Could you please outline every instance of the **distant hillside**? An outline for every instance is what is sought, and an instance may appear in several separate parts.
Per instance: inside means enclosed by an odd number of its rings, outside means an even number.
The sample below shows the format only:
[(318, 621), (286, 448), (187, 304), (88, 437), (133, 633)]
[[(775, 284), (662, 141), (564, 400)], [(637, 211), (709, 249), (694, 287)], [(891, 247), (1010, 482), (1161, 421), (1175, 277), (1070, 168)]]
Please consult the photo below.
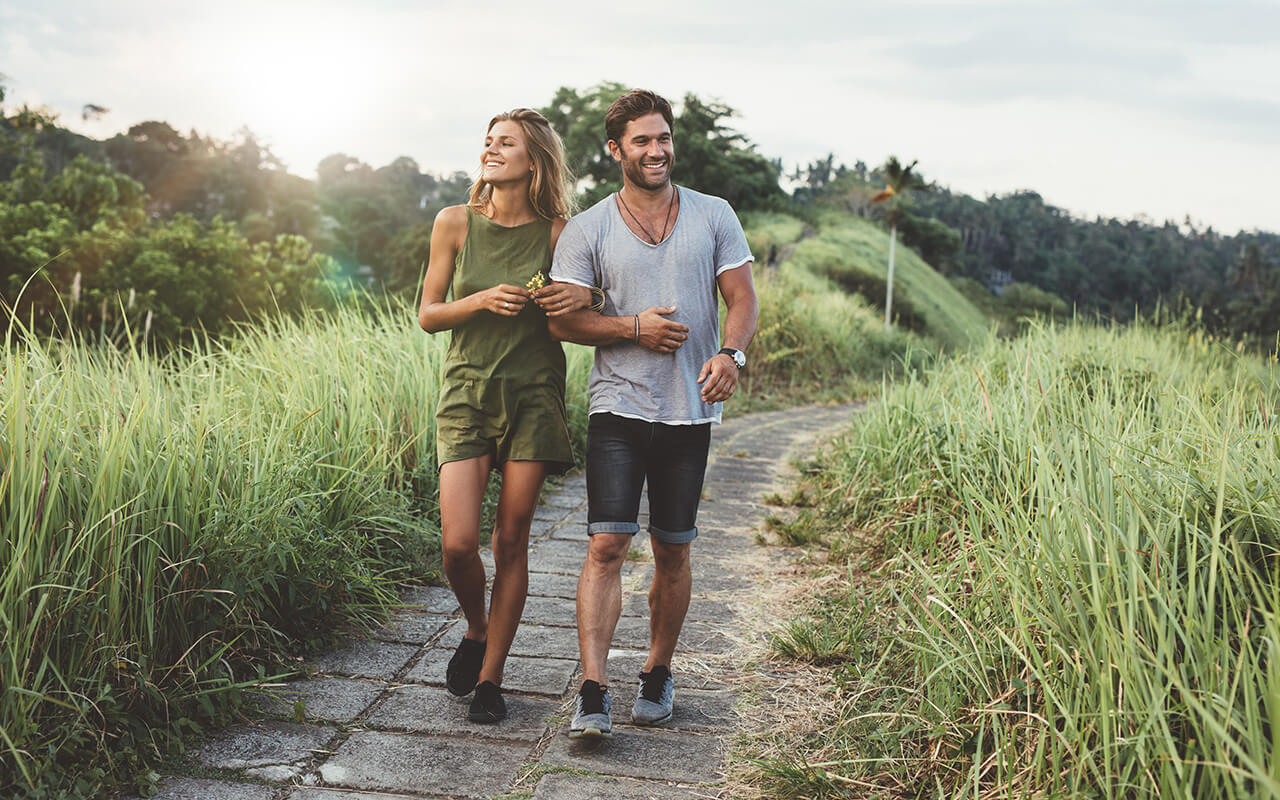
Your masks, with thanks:
[[(787, 262), (791, 269), (801, 268), (829, 278), (846, 291), (863, 297), (871, 309), (883, 313), (888, 261), (889, 235), (883, 228), (866, 219), (834, 210), (824, 210), (817, 215), (816, 234), (799, 242)], [(894, 315), (896, 324), (932, 339), (949, 348), (963, 347), (985, 336), (989, 325), (987, 317), (949, 281), (899, 240), (895, 257)]]

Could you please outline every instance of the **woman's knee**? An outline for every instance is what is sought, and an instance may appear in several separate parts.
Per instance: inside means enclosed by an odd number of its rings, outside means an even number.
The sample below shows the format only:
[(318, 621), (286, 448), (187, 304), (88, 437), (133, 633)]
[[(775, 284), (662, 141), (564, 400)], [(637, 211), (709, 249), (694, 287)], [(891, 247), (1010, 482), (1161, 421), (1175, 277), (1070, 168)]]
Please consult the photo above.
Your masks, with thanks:
[(442, 538), (442, 557), (446, 566), (464, 563), (474, 558), (478, 558), (478, 542), (475, 537), (467, 536), (450, 536), (446, 533)]
[(517, 566), (522, 563), (527, 563), (528, 557), (528, 528), (511, 530), (500, 527), (494, 531), (493, 548), (495, 567), (499, 569), (510, 566)]

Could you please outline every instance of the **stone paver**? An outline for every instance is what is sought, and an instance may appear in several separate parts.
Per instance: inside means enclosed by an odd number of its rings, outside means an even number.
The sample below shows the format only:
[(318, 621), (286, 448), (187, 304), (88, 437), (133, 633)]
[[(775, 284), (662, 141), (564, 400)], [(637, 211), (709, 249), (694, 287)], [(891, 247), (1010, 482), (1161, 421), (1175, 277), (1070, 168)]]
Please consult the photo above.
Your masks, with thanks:
[(341, 678), (317, 678), (312, 680), (301, 680), (279, 686), (268, 693), (256, 693), (254, 698), (263, 713), (278, 717), (295, 718), (295, 705), (301, 702), (306, 721), (319, 720), (350, 722), (371, 705), (386, 688), (384, 684)]
[(444, 614), (451, 614), (458, 610), (458, 604), (451, 590), (447, 587), (429, 586), (415, 586), (406, 590), (402, 596), (402, 603), (409, 610), (421, 612)]
[(576, 598), (578, 576), (555, 573), (551, 573), (531, 570), (529, 577), (528, 597), (553, 597), (564, 598), (572, 600)]
[[(504, 667), (503, 685), (506, 690), (559, 697), (563, 694), (578, 664), (576, 658), (556, 658), (540, 656), (535, 657), (510, 655)], [(440, 686), (444, 686), (446, 666), (453, 653), (452, 649), (434, 648), (427, 651), (423, 657), (406, 675), (406, 680)], [(576, 656), (576, 651), (562, 653), (569, 656)]]
[(598, 778), (559, 774), (548, 774), (540, 780), (534, 794), (534, 800), (688, 800), (694, 798), (706, 798), (706, 794), (692, 789), (653, 782), (611, 778)]
[(599, 742), (567, 739), (566, 728), (552, 738), (541, 763), (579, 768), (606, 775), (642, 778), (661, 777), (667, 780), (685, 783), (699, 783), (715, 780), (721, 772), (726, 743), (718, 736), (654, 729), (623, 727), (615, 723), (613, 738)]
[[(258, 700), (263, 720), (228, 728), (192, 754), (197, 765), (227, 771), (225, 779), (171, 778), (157, 797), (161, 800), (390, 800), (407, 797), (492, 798), (517, 789), (539, 800), (720, 798), (718, 784), (730, 738), (741, 720), (733, 688), (744, 666), (733, 656), (742, 642), (735, 604), (746, 592), (765, 591), (739, 566), (769, 508), (761, 498), (785, 487), (780, 477), (788, 453), (819, 434), (847, 424), (851, 409), (808, 408), (762, 413), (730, 420), (715, 430), (692, 559), (694, 595), (672, 666), (676, 677), (676, 711), (670, 723), (650, 729), (627, 724), (648, 643), (647, 591), (653, 574), (646, 497), (641, 499), (640, 532), (623, 570), (624, 606), (607, 665), (614, 692), (614, 738), (598, 744), (570, 741), (564, 732), (578, 668), (574, 602), (578, 574), (587, 550), (585, 478), (577, 474), (543, 496), (531, 529), (529, 598), (503, 675), (509, 718), (493, 726), (474, 725), (465, 719), (469, 698), (456, 698), (442, 688), (445, 666), (465, 628), (452, 592), (446, 586), (405, 588), (400, 609), (368, 639), (356, 640), (307, 662), (322, 676), (288, 684), (285, 693)], [(534, 785), (516, 783), (537, 762), (553, 770)], [(293, 722), (296, 700), (304, 703), (307, 725)], [(491, 575), (492, 554), (481, 553)]]
[[(258, 784), (235, 783), (199, 778), (182, 778), (163, 783), (159, 792), (150, 800), (272, 800), (278, 791), (277, 787)], [(139, 800), (135, 796), (123, 800)]]
[(394, 690), (366, 717), (365, 726), (374, 729), (402, 730), (418, 733), (458, 735), (519, 740), (536, 742), (546, 730), (548, 721), (559, 709), (558, 701), (507, 694), (505, 698), (509, 718), (497, 724), (475, 724), (465, 718), (470, 698), (458, 698), (441, 688), (407, 685)]
[(522, 616), (522, 624), (532, 624), (576, 628), (576, 599), (568, 598), (530, 596), (526, 598), (525, 607)]
[[(678, 653), (671, 667), (678, 692), (687, 689), (722, 689), (727, 687), (726, 677), (730, 674), (730, 668), (718, 665), (710, 666)], [(630, 700), (638, 683), (638, 677), (647, 658), (647, 652), (640, 650), (615, 650), (610, 651), (607, 661), (607, 669), (610, 681), (617, 689), (618, 697)]]
[(422, 645), (430, 641), (451, 621), (450, 617), (437, 614), (424, 614), (405, 611), (394, 613), (387, 623), (372, 633), (372, 637), (385, 641)]
[(404, 795), (397, 794), (393, 795), (380, 793), (360, 792), (341, 789), (333, 789), (310, 787), (302, 787), (287, 796), (287, 800), (404, 800)]
[(317, 670), (327, 674), (390, 680), (420, 651), (417, 646), (369, 640), (356, 640), (337, 650), (314, 657), (309, 663)]
[(539, 571), (571, 575), (576, 577), (581, 571), (587, 552), (587, 546), (584, 541), (550, 539), (537, 543), (530, 547), (529, 562), (530, 569), (535, 569)]
[(353, 734), (319, 770), (319, 776), (326, 784), (370, 791), (387, 791), (420, 794), (425, 791), (471, 798), (487, 798), (504, 792), (511, 786), (517, 770), (528, 755), (529, 745), (476, 739), (384, 733), (372, 731), (361, 731)]
[(203, 766), (224, 769), (240, 769), (282, 765), (298, 765), (311, 757), (314, 751), (322, 750), (335, 734), (335, 729), (315, 725), (278, 721), (267, 721), (256, 726), (234, 725), (222, 731), (219, 737), (199, 748), (194, 754), (195, 760)]

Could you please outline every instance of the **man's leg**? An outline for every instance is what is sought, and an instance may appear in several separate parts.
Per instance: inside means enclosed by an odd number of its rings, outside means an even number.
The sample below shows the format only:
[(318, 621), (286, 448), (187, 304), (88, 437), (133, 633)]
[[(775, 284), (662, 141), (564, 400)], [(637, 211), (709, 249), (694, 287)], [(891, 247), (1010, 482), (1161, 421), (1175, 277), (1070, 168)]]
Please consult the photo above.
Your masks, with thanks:
[(697, 535), (696, 521), (710, 441), (710, 424), (693, 426), (658, 425), (651, 452), (648, 472), (651, 540), (655, 561), (655, 571), (649, 594), (650, 618), (650, 651), (644, 668), (647, 673), (657, 666), (669, 667), (690, 601), (692, 579), (690, 563), (691, 543)]
[(578, 635), (584, 680), (592, 680), (607, 687), (607, 657), (621, 609), (621, 583), (620, 572), (633, 538), (633, 534), (619, 533), (596, 533), (590, 537), (588, 553), (578, 584), (577, 603)]
[(678, 638), (690, 603), (691, 589), (690, 543), (676, 544), (667, 543), (655, 538), (650, 538), (655, 561), (655, 571), (648, 597), (650, 612), (650, 647), (643, 671), (648, 672), (658, 665), (670, 666)]
[(570, 738), (611, 738), (611, 701), (607, 686), (607, 657), (621, 609), (621, 568), (638, 527), (636, 521), (644, 479), (643, 452), (647, 438), (648, 424), (608, 414), (591, 415), (588, 432), (587, 461), (589, 550), (578, 583), (577, 604), (578, 637), (583, 668), (583, 681), (577, 696), (568, 734)]
[(607, 655), (621, 610), (621, 568), (638, 527), (636, 521), (645, 473), (643, 459), (649, 424), (605, 413), (592, 415), (589, 422), (587, 454), (588, 523), (589, 541), (588, 552), (579, 581), (577, 597), (578, 632), (584, 679), (607, 686)]

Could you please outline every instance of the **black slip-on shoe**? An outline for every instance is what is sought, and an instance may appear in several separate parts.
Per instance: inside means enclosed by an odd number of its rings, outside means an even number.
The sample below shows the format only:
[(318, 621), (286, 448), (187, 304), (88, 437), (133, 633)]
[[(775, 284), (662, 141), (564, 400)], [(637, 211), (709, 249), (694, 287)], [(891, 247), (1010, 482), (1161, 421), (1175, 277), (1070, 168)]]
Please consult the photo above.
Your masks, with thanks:
[(485, 681), (478, 684), (475, 688), (475, 692), (469, 708), (469, 718), (472, 722), (486, 724), (496, 723), (506, 718), (507, 714), (505, 703), (500, 687), (489, 681)]
[(446, 668), (446, 686), (449, 692), (457, 696), (464, 696), (475, 688), (485, 655), (486, 643), (477, 641), (464, 637), (457, 647)]

